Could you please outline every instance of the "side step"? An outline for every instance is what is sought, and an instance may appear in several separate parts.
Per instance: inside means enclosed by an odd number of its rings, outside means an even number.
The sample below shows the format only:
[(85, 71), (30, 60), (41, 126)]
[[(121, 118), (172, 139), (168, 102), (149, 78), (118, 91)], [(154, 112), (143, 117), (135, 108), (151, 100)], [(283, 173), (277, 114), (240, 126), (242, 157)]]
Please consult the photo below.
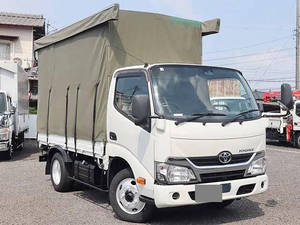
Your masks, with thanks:
[(97, 190), (100, 191), (104, 192), (108, 192), (110, 190), (100, 188), (100, 187), (90, 184), (80, 180), (73, 177), (70, 177), (68, 178), (82, 184)]

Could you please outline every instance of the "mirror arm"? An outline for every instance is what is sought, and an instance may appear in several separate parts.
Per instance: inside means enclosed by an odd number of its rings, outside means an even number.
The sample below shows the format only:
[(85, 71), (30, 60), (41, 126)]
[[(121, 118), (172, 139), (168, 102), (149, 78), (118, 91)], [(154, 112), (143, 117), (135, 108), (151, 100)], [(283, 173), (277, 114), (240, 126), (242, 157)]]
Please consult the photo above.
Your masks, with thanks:
[(281, 108), (287, 111), (288, 111), (290, 110), (286, 107), (288, 106), (285, 106), (282, 102), (278, 100), (277, 102)]

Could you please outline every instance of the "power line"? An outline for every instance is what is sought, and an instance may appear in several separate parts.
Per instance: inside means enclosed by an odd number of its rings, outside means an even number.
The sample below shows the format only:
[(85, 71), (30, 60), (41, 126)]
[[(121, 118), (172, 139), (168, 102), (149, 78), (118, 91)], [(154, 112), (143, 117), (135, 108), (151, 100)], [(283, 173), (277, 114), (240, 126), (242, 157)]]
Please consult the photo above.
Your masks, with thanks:
[(279, 79), (283, 80), (287, 80), (294, 79), (294, 77), (272, 77), (274, 78), (260, 79), (250, 79), (248, 80), (255, 81), (253, 80), (262, 81), (266, 81), (279, 80)]
[(288, 30), (292, 30), (293, 28), (272, 27), (252, 27), (248, 26), (244, 27), (240, 26), (224, 26), (228, 29), (235, 29), (250, 30), (256, 30), (254, 29), (259, 30), (286, 30), (284, 31)]
[(219, 53), (231, 51), (245, 49), (259, 46), (267, 44), (276, 42), (282, 40), (286, 39), (287, 38), (292, 36), (290, 35), (286, 36), (281, 38), (275, 39), (268, 41), (258, 43), (242, 47), (237, 48), (227, 49), (216, 51), (208, 52), (205, 54), (210, 54)]
[[(259, 62), (269, 61), (273, 59), (263, 59), (259, 60), (248, 60), (244, 61), (246, 60), (243, 61), (231, 62), (223, 64), (216, 65), (219, 66), (235, 65), (237, 65), (247, 63), (247, 64), (251, 63), (250, 64), (252, 63)], [(294, 57), (294, 55), (289, 55), (287, 56), (279, 57), (276, 59), (285, 59), (283, 60), (277, 60), (279, 61), (283, 61), (289, 58)], [(263, 68), (262, 66), (261, 68)]]
[[(282, 83), (284, 81), (281, 80), (246, 80), (249, 82), (255, 82), (270, 83)], [(295, 82), (295, 80), (293, 79), (289, 80), (284, 80), (285, 83), (286, 82)]]
[(291, 47), (289, 48), (280, 49), (268, 52), (263, 52), (248, 54), (235, 56), (227, 57), (217, 58), (211, 59), (207, 59), (203, 61), (214, 61), (223, 60), (232, 59), (244, 57), (259, 55), (264, 54), (269, 54), (279, 52), (290, 50), (295, 48), (293, 47)]

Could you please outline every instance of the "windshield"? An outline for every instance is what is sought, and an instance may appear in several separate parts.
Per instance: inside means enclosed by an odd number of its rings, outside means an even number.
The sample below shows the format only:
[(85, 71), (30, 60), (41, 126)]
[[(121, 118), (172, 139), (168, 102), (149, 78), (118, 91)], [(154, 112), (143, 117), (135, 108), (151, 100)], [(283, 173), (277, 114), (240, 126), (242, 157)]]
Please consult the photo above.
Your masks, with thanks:
[[(204, 114), (209, 113), (217, 115), (210, 115), (198, 120), (215, 121), (223, 121), (240, 113), (258, 109), (257, 105), (251, 90), (245, 80), (239, 72), (229, 69), (199, 66), (177, 65), (162, 65), (153, 67), (150, 72), (153, 88), (155, 112), (159, 115), (167, 118), (176, 120), (180, 118), (190, 117), (197, 114)], [(247, 113), (242, 119), (251, 119), (260, 116), (260, 111)], [(221, 116), (216, 114), (226, 114)]]
[(0, 113), (3, 113), (7, 111), (6, 98), (5, 94), (4, 93), (0, 93)]

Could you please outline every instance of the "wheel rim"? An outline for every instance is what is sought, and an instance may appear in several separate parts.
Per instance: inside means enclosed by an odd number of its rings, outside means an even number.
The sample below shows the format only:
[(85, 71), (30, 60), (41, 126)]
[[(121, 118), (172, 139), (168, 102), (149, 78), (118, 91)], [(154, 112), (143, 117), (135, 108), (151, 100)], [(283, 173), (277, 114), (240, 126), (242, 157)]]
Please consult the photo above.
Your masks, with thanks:
[(139, 197), (140, 197), (135, 180), (132, 178), (127, 178), (123, 180), (119, 183), (119, 184), (116, 191), (116, 197), (118, 204), (122, 210), (129, 214), (136, 214), (142, 211), (145, 206), (145, 202), (140, 201)]
[(55, 159), (52, 164), (52, 176), (53, 182), (57, 185), (59, 185), (61, 178), (61, 169), (59, 161), (56, 159)]

